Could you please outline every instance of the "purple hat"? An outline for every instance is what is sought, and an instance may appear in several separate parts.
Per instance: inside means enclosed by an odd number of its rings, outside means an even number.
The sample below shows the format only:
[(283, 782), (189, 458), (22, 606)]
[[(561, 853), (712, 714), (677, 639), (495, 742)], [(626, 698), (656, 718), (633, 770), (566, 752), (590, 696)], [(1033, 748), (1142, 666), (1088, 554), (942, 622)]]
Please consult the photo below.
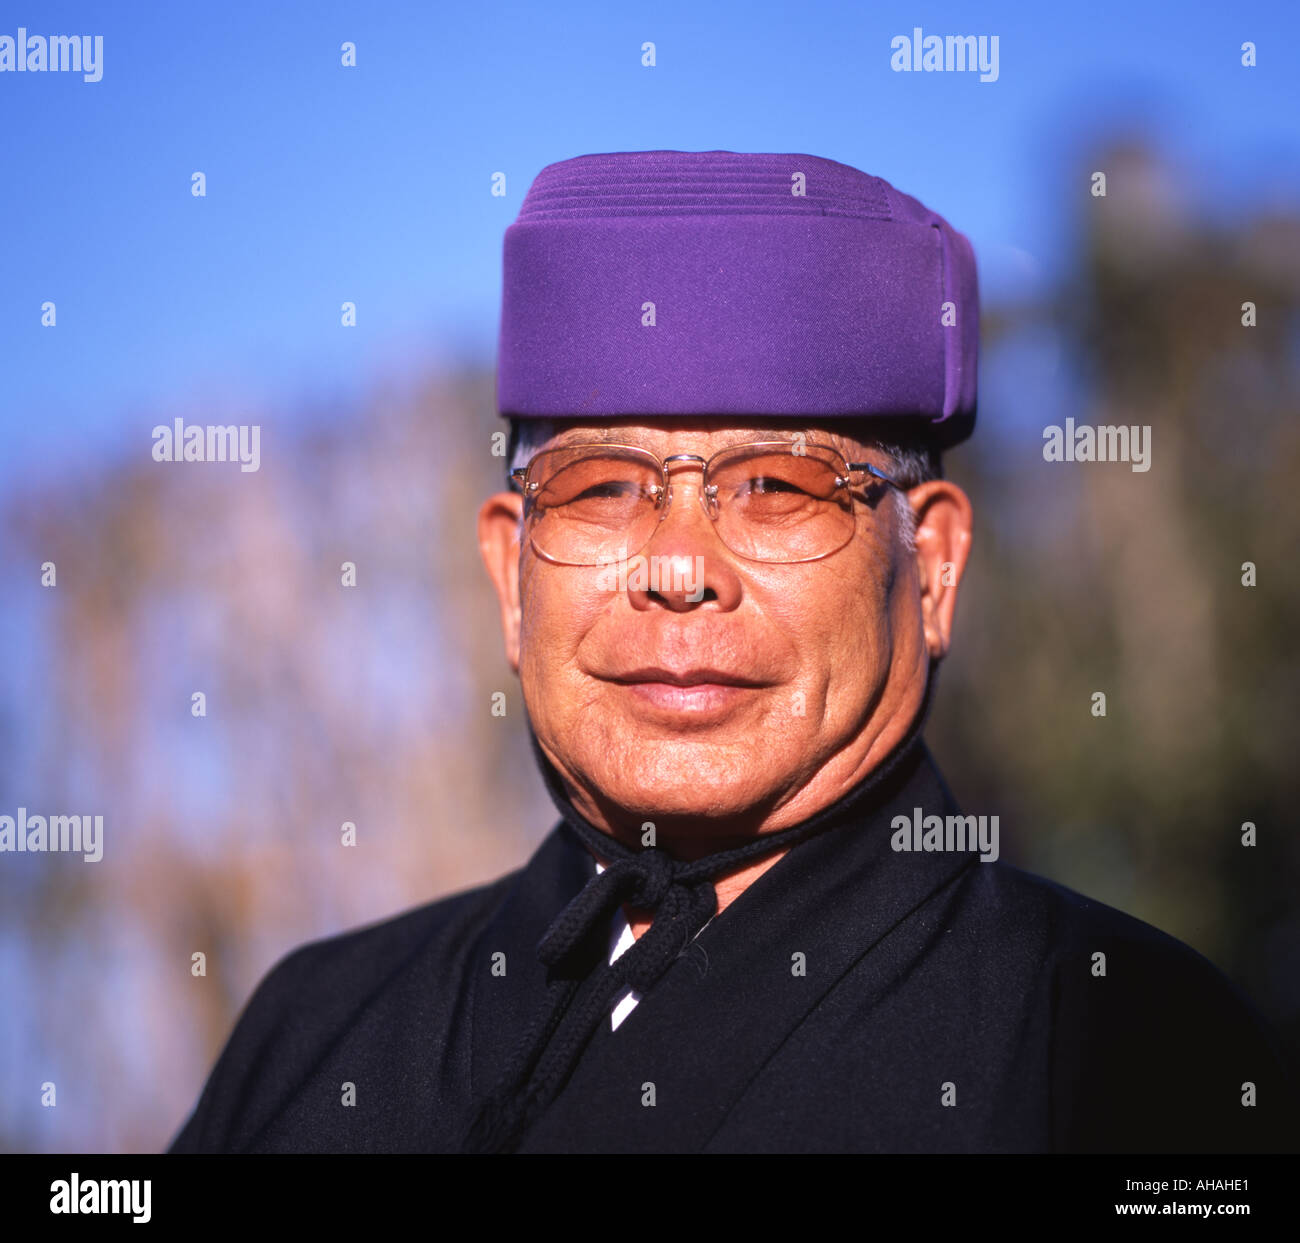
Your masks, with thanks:
[(538, 174), (506, 235), (497, 399), (499, 414), (512, 418), (716, 414), (823, 418), (871, 415), (914, 418), (946, 446), (971, 434), (976, 410), (979, 293), (971, 243), (937, 214), (882, 180), (840, 163), (806, 154), (656, 151), (585, 155), (549, 165)]

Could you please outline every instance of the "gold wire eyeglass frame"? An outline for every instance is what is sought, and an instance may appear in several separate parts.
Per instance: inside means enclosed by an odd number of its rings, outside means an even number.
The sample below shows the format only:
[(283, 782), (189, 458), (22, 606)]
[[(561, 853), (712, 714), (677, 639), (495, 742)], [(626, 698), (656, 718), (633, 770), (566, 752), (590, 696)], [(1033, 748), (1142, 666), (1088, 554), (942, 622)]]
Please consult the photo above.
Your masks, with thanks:
[[(526, 465), (510, 471), (510, 480), (528, 501), (540, 488), (540, 484), (530, 478), (536, 464), (549, 455), (583, 449), (628, 453), (657, 468), (661, 482), (650, 487), (662, 523), (670, 509), (672, 497), (669, 466), (681, 463), (697, 464), (702, 470), (702, 485), (698, 499), (707, 517), (716, 525), (719, 516), (718, 487), (709, 482), (711, 469), (719, 459), (739, 454), (775, 449), (793, 453), (800, 442), (780, 441), (759, 441), (727, 446), (708, 458), (688, 453), (673, 454), (662, 458), (639, 446), (612, 442), (597, 441), (562, 445), (536, 453)], [(830, 464), (836, 467), (835, 488), (847, 490), (852, 511), (854, 475), (862, 475), (904, 492), (905, 486), (869, 462), (849, 462), (838, 450), (826, 445), (803, 445), (833, 460)], [(794, 564), (821, 559), (839, 550), (853, 537), (850, 526), (843, 541), (835, 547), (811, 556), (786, 560), (752, 557), (736, 549), (719, 534), (719, 539), (731, 551), (744, 559), (777, 564)], [(568, 565), (600, 565), (603, 561), (569, 561), (551, 556), (538, 546), (530, 531), (530, 541), (536, 553), (545, 560)], [(654, 529), (637, 550), (625, 554), (630, 558), (639, 554), (654, 537)]]

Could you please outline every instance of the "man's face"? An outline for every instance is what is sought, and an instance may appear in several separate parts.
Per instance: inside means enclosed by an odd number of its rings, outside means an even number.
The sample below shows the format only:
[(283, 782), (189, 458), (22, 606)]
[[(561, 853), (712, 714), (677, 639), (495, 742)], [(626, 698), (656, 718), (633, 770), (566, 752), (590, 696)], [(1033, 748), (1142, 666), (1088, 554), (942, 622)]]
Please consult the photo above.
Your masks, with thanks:
[[(873, 768), (907, 731), (923, 698), (930, 659), (946, 651), (955, 589), (969, 544), (969, 503), (955, 486), (940, 481), (911, 491), (918, 524), (916, 552), (902, 542), (897, 504), (886, 487), (854, 492), (854, 537), (836, 552), (815, 561), (779, 565), (748, 560), (726, 548), (700, 504), (701, 471), (694, 464), (670, 464), (671, 505), (641, 553), (651, 574), (612, 575), (608, 567), (556, 565), (517, 540), (521, 498), (504, 493), (488, 500), (480, 516), (481, 546), (501, 597), (508, 656), (518, 673), (537, 740), (568, 785), (574, 802), (593, 822), (630, 836), (648, 819), (668, 838), (686, 833), (710, 850), (723, 841), (798, 822), (841, 795)], [(610, 436), (663, 457), (686, 453), (708, 458), (723, 447), (755, 440), (793, 440), (793, 432), (889, 471), (885, 456), (826, 427), (770, 422), (758, 425), (677, 420), (566, 425), (546, 448)], [(673, 564), (690, 574), (673, 579)]]

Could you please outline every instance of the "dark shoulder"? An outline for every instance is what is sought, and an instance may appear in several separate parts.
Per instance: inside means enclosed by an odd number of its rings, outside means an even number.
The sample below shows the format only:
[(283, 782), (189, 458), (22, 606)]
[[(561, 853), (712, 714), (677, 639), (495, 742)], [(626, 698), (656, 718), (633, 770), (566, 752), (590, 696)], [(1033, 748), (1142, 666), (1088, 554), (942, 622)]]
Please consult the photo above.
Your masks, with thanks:
[(243, 1009), (188, 1122), (170, 1146), (172, 1152), (238, 1151), (336, 1042), (377, 1005), (407, 1016), (421, 1012), (434, 1023), (444, 1022), (457, 1001), (459, 971), (474, 942), (518, 876), (517, 870), (494, 882), (439, 899), (396, 916), (300, 946), (283, 956), (260, 981)]
[(1294, 1080), (1275, 1036), (1253, 1003), (1227, 975), (1197, 950), (1146, 922), (1050, 880), (1001, 863), (973, 866), (967, 879), (992, 934), (1005, 944), (1020, 939), (1027, 968), (1037, 971), (1038, 994), (1050, 1008), (1054, 1125), (1059, 1145), (1072, 1150), (1185, 1151), (1273, 1151), (1286, 1145), (1286, 1119), (1295, 1107)]
[(1091, 989), (1097, 1001), (1105, 997), (1144, 1002), (1129, 1014), (1130, 1031), (1139, 1018), (1152, 1017), (1159, 1006), (1170, 1006), (1176, 1012), (1213, 1006), (1251, 1026), (1260, 1021), (1252, 1003), (1223, 971), (1192, 946), (1142, 920), (1049, 879), (1001, 862), (972, 865), (964, 877), (984, 935), (1002, 945), (1017, 946), (1012, 955), (1026, 968), (1051, 979), (1058, 1001), (1080, 987)]
[(1219, 970), (1194, 948), (1138, 918), (1045, 877), (1000, 861), (989, 864), (975, 864), (966, 872), (965, 881), (977, 896), (986, 918), (1005, 932), (1032, 933), (1043, 952), (1055, 958), (1094, 953), (1105, 942), (1145, 961), (1156, 962), (1229, 983)]
[(513, 872), (493, 882), (453, 894), (383, 920), (304, 944), (283, 956), (261, 981), (248, 1006), (280, 997), (314, 1009), (347, 1000), (352, 993), (373, 988), (401, 969), (412, 957), (436, 949), (446, 956), (471, 940), (490, 917), (519, 872)]

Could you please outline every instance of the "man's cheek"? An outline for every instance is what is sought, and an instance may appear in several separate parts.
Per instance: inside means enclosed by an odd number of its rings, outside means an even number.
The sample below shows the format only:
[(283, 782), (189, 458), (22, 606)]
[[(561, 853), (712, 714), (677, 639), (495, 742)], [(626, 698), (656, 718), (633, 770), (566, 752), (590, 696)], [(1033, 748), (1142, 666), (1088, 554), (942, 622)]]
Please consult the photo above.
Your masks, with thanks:
[(573, 629), (574, 616), (571, 605), (575, 593), (564, 591), (562, 582), (536, 579), (522, 583), (521, 607), (522, 625), (525, 641), (533, 641), (549, 647), (564, 643)]
[(520, 674), (526, 695), (549, 697), (545, 707), (549, 710), (581, 703), (584, 696), (584, 684), (591, 681), (580, 672), (579, 652), (583, 639), (595, 623), (605, 602), (590, 593), (556, 591), (530, 592), (522, 601), (521, 651)]
[(866, 602), (845, 600), (828, 609), (819, 625), (810, 629), (804, 650), (807, 660), (801, 681), (806, 687), (810, 718), (814, 707), (822, 725), (833, 732), (860, 725), (862, 715), (878, 695), (886, 673), (891, 649), (888, 624), (872, 621)]
[(801, 679), (793, 683), (765, 692), (754, 740), (761, 753), (770, 747), (782, 746), (816, 728), (823, 716), (824, 698), (820, 687), (814, 682)]

